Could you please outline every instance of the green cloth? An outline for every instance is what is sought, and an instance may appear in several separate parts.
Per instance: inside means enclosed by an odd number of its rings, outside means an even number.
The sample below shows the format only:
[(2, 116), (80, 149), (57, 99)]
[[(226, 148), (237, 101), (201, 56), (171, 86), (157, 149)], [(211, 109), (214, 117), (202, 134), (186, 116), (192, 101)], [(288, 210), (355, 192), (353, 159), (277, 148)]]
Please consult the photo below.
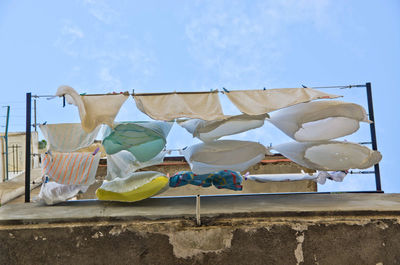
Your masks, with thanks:
[(103, 145), (107, 154), (111, 155), (123, 150), (126, 150), (132, 153), (138, 161), (143, 162), (147, 161), (153, 158), (163, 150), (166, 144), (166, 138), (174, 122), (163, 122), (159, 121), (149, 122), (144, 121), (142, 122), (123, 122), (116, 125), (114, 129), (109, 128), (105, 134), (106, 136), (103, 141)]

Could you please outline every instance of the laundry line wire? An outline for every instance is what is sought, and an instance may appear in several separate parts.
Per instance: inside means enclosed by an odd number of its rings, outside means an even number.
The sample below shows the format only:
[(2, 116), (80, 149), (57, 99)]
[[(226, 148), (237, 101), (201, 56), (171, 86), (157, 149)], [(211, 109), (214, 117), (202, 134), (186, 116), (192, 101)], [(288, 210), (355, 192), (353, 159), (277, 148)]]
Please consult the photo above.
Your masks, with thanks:
[[(104, 93), (86, 94), (87, 93), (80, 94), (83, 96), (108, 96), (119, 95), (124, 94), (122, 95), (139, 96), (155, 96), (159, 95), (182, 94), (201, 94), (216, 93), (220, 93), (224, 94), (230, 92), (230, 90), (224, 88), (223, 90), (219, 90), (217, 89), (209, 91), (192, 91), (180, 92), (176, 91), (172, 92), (166, 92), (144, 93), (136, 93), (132, 92), (132, 93), (127, 92), (113, 93)], [(349, 85), (329, 86), (311, 87), (307, 87), (303, 85), (303, 87), (307, 88), (316, 89), (332, 89), (330, 88), (348, 89), (361, 87), (365, 87), (367, 85)], [(52, 99), (56, 97), (58, 97), (54, 95), (32, 95), (32, 98), (45, 98)], [(260, 90), (280, 89), (282, 88), (270, 88), (268, 89), (262, 89)]]

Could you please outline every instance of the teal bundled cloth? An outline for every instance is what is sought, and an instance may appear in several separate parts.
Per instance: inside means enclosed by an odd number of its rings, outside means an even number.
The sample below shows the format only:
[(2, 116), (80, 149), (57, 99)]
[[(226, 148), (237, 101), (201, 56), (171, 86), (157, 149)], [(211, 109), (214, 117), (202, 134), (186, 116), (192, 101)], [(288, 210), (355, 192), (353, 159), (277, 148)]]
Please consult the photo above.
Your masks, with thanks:
[(170, 178), (169, 187), (176, 187), (183, 186), (189, 184), (205, 187), (209, 187), (212, 185), (219, 189), (226, 188), (224, 189), (238, 190), (242, 190), (242, 186), (243, 178), (239, 172), (228, 170), (225, 170), (207, 174), (197, 175), (190, 171), (183, 171), (179, 172)]
[(132, 153), (138, 161), (143, 162), (147, 161), (153, 158), (162, 151), (166, 143), (166, 138), (174, 122), (158, 122), (160, 121), (148, 122), (144, 121), (142, 122), (123, 122), (116, 125), (114, 129), (108, 128), (108, 130), (105, 134), (106, 136), (103, 141), (103, 145), (107, 154), (114, 154), (122, 150), (126, 150)]

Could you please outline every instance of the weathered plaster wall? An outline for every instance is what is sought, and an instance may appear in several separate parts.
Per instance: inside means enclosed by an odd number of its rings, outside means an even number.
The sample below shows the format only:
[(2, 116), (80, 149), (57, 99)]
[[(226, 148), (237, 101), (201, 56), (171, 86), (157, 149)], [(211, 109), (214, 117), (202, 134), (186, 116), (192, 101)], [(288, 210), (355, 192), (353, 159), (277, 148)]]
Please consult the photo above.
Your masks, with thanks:
[(124, 220), (65, 223), (4, 225), (0, 227), (0, 264), (375, 264), (400, 264), (400, 217), (396, 216), (371, 214), (362, 216), (341, 215), (274, 217), (226, 216), (203, 218), (203, 226), (197, 226), (193, 219), (187, 218), (156, 220)]

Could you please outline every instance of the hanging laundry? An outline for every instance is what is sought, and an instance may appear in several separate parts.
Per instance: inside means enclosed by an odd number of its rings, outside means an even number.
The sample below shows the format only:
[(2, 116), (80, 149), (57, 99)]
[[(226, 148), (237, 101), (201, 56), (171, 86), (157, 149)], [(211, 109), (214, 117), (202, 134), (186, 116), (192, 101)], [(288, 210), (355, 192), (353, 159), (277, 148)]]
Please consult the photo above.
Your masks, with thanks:
[(143, 121), (145, 122), (126, 122), (118, 123), (113, 130), (109, 129), (109, 131), (105, 133), (105, 137), (103, 141), (103, 145), (108, 155), (109, 154), (114, 154), (122, 150), (126, 150), (132, 153), (137, 160), (141, 162), (147, 161), (153, 158), (163, 150), (165, 146), (167, 137), (173, 124), (172, 122), (158, 122), (160, 121), (149, 122)]
[(348, 172), (346, 171), (328, 171), (330, 172), (324, 171), (320, 171), (316, 173), (317, 177), (315, 181), (319, 184), (325, 184), (327, 179), (334, 180), (332, 181), (338, 182), (342, 182), (347, 175)]
[(102, 124), (106, 124), (113, 128), (113, 123), (115, 118), (124, 102), (129, 98), (129, 94), (114, 94), (95, 96), (91, 96), (79, 95), (72, 87), (66, 86), (60, 86), (56, 92), (56, 96), (65, 96), (69, 104), (77, 105), (79, 112), (82, 126), (83, 130), (89, 133), (95, 129), (98, 125)]
[(248, 179), (260, 182), (281, 181), (294, 181), (309, 180), (313, 180), (317, 178), (316, 174), (296, 173), (289, 174), (251, 174), (245, 177)]
[(39, 125), (44, 137), (48, 143), (48, 149), (59, 152), (72, 152), (82, 148), (88, 147), (93, 143), (96, 138), (101, 127), (100, 125), (93, 130), (92, 132), (88, 133), (83, 130), (80, 123), (65, 123), (63, 124), (53, 124)]
[(162, 151), (156, 156), (150, 160), (145, 162), (141, 162), (136, 159), (129, 151), (124, 150), (112, 155), (107, 155), (107, 173), (106, 180), (112, 180), (116, 178), (125, 178), (130, 176), (131, 174), (139, 169), (147, 167), (154, 165), (162, 164), (164, 158), (168, 151)]
[(277, 151), (294, 162), (304, 167), (316, 170), (331, 171), (336, 171), (347, 170), (352, 168), (365, 169), (377, 164), (381, 160), (382, 156), (379, 151), (374, 151), (364, 146), (355, 143), (335, 141), (322, 141), (320, 142), (292, 142), (273, 146), (272, 149)]
[(358, 130), (360, 126), (359, 123), (362, 122), (372, 123), (368, 119), (365, 109), (361, 106), (356, 104), (339, 101), (318, 101), (303, 103), (282, 109), (272, 113), (269, 121), (290, 137), (297, 141), (320, 141), (333, 139), (351, 134)]
[(265, 119), (270, 116), (267, 114), (256, 115), (252, 115), (242, 114), (243, 115), (228, 116), (223, 119), (212, 121), (205, 121), (200, 119), (196, 119), (178, 120), (178, 124), (184, 128), (189, 132), (192, 133), (193, 137), (197, 137), (204, 142), (208, 142), (216, 140), (224, 136), (231, 135), (243, 132), (263, 126)]
[(179, 92), (165, 94), (149, 95), (133, 95), (138, 109), (153, 119), (168, 121), (178, 118), (196, 118), (206, 120), (216, 120), (224, 117), (220, 103), (218, 93), (218, 91), (211, 91), (213, 92), (201, 93), (177, 93)]
[(264, 158), (267, 151), (263, 145), (255, 142), (230, 140), (219, 140), (209, 143), (201, 143), (186, 148), (181, 151), (192, 170), (196, 174), (205, 174), (222, 170), (231, 170), (240, 172), (259, 162)]
[(268, 113), (275, 110), (291, 106), (293, 105), (318, 99), (330, 99), (339, 97), (341, 96), (326, 93), (309, 88), (287, 88), (283, 89), (252, 90), (229, 91), (225, 94), (234, 105), (243, 113), (250, 115), (258, 115)]
[(56, 182), (60, 184), (75, 185), (89, 185), (94, 183), (97, 170), (100, 158), (100, 152), (97, 152), (94, 156), (93, 153), (55, 153), (51, 155), (47, 154), (42, 155), (42, 168), (44, 176), (48, 176), (50, 180)]
[(179, 172), (170, 178), (169, 185), (171, 187), (178, 187), (183, 186), (189, 184), (204, 187), (209, 187), (212, 185), (219, 189), (223, 188), (238, 191), (242, 190), (243, 188), (242, 186), (243, 178), (239, 172), (228, 170), (222, 170), (222, 171), (206, 174), (198, 175), (190, 171), (183, 171)]
[(143, 172), (136, 172), (131, 174), (131, 176), (124, 178), (117, 178), (111, 181), (104, 181), (101, 187), (96, 190), (96, 195), (99, 200), (116, 201), (130, 202), (139, 201), (159, 194), (163, 192), (168, 189), (168, 185), (169, 179), (163, 174), (158, 172), (152, 171), (145, 171)]
[(79, 185), (67, 185), (61, 184), (54, 182), (48, 182), (42, 184), (40, 192), (38, 196), (38, 202), (42, 202), (48, 205), (53, 205), (62, 202), (66, 201), (76, 196), (80, 193), (86, 192), (89, 186)]

